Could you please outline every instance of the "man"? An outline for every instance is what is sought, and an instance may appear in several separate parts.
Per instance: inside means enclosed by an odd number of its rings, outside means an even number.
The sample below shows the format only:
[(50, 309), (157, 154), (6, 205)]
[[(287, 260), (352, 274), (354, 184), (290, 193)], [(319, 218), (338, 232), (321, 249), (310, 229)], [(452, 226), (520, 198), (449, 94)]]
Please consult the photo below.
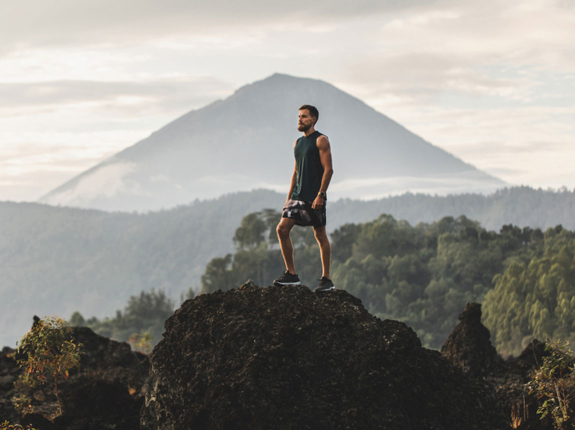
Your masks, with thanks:
[(314, 129), (319, 117), (318, 109), (309, 105), (304, 105), (299, 108), (298, 125), (298, 130), (305, 134), (294, 143), (295, 166), (286, 203), (284, 207), (281, 220), (277, 227), (277, 232), (283, 257), (286, 265), (286, 270), (279, 279), (274, 280), (274, 285), (300, 285), (300, 280), (295, 271), (293, 251), (293, 245), (290, 238), (290, 232), (294, 225), (307, 226), (313, 226), (315, 236), (320, 248), (323, 271), (319, 286), (314, 291), (319, 292), (331, 291), (335, 288), (329, 274), (331, 251), (330, 244), (326, 231), (326, 193), (333, 173), (331, 152), (329, 140), (326, 136)]

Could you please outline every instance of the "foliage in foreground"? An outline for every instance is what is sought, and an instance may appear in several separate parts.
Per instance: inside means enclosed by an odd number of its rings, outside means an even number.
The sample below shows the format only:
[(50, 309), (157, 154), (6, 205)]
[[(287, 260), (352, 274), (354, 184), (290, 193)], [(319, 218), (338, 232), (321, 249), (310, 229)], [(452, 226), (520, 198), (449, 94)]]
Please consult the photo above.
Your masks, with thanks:
[(532, 380), (528, 385), (531, 393), (535, 393), (542, 402), (537, 412), (542, 419), (548, 415), (552, 417), (555, 428), (561, 429), (573, 428), (575, 421), (573, 415), (573, 409), (575, 397), (575, 357), (569, 347), (569, 343), (559, 340), (555, 342), (547, 340), (546, 350), (550, 354), (544, 357), (540, 368), (533, 373)]
[(31, 425), (27, 425), (24, 427), (18, 424), (13, 425), (6, 421), (2, 422), (4, 423), (0, 423), (0, 430), (20, 430), (18, 429), (25, 430), (36, 430)]
[(24, 368), (23, 382), (31, 386), (47, 383), (51, 385), (57, 400), (60, 416), (62, 412), (58, 389), (58, 381), (68, 378), (70, 369), (80, 366), (80, 350), (81, 344), (75, 344), (71, 334), (71, 330), (63, 319), (52, 316), (48, 316), (43, 319), (38, 319), (30, 330), (19, 342), (18, 352), (26, 357), (18, 360), (18, 364)]

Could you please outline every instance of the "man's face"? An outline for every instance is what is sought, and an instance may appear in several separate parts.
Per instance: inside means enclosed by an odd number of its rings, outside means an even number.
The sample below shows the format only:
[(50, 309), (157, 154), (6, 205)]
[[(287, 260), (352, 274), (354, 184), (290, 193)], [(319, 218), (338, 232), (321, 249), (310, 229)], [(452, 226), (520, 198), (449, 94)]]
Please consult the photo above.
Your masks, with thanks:
[(305, 132), (311, 128), (314, 124), (314, 119), (312, 118), (308, 109), (301, 109), (303, 110), (299, 110), (298, 123), (298, 131), (303, 132)]

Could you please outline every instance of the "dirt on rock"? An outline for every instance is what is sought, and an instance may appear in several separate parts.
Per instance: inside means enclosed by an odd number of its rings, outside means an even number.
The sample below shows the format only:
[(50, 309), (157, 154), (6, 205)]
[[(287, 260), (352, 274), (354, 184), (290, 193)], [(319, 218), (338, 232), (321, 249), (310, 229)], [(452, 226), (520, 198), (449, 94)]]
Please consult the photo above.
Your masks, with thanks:
[(328, 429), (447, 430), (451, 429), (484, 430), (508, 428), (508, 423), (497, 404), (494, 391), (453, 367), (440, 353), (423, 348), (414, 331), (401, 322), (379, 319), (369, 314), (358, 299), (342, 290), (317, 294), (302, 286), (272, 287), (260, 288), (249, 283), (237, 289), (202, 295), (185, 302), (165, 324), (166, 333), (151, 355), (152, 368), (146, 387), (146, 400), (141, 415), (141, 427), (146, 430), (295, 429)]

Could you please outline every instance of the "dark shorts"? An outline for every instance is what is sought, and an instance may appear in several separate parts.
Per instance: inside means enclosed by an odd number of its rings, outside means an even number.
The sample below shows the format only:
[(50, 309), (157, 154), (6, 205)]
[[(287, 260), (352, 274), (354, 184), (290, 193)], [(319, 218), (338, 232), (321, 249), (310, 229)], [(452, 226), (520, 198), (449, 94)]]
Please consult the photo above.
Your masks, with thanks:
[(296, 221), (296, 225), (303, 226), (326, 226), (326, 203), (324, 200), (324, 205), (318, 209), (312, 209), (312, 201), (309, 202), (290, 199), (283, 209), (282, 218), (294, 219)]

